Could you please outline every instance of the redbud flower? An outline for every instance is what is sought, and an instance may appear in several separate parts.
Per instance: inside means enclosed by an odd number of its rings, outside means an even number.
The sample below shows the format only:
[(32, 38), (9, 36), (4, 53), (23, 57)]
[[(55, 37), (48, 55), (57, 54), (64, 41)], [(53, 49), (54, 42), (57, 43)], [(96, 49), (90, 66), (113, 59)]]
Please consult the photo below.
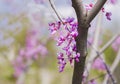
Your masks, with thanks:
[(97, 58), (93, 64), (93, 68), (100, 70), (106, 70), (105, 68), (105, 64), (104, 66), (102, 59), (98, 58)]
[(110, 12), (106, 12), (106, 16), (108, 20), (111, 20), (111, 17), (112, 13)]
[(117, 0), (110, 0), (111, 4), (116, 4)]
[(36, 38), (37, 32), (32, 30), (33, 31), (28, 32), (26, 39), (26, 43), (25, 48), (20, 49), (18, 54), (19, 54), (17, 58), (15, 59), (13, 63), (14, 71), (15, 71), (14, 74), (15, 77), (19, 77), (28, 67), (27, 63), (30, 61), (35, 60), (38, 58), (38, 55), (45, 56), (47, 53), (47, 48), (45, 46), (38, 42), (38, 39)]
[(49, 26), (50, 26), (49, 29), (51, 33), (52, 34), (57, 33), (58, 35), (57, 42), (57, 46), (61, 47), (61, 48), (63, 52), (60, 52), (56, 55), (58, 55), (57, 59), (58, 59), (59, 68), (59, 72), (62, 72), (64, 69), (67, 62), (68, 60), (71, 66), (72, 66), (73, 61), (79, 62), (80, 53), (76, 53), (76, 44), (75, 39), (78, 35), (77, 29), (78, 25), (78, 23), (74, 21), (76, 20), (73, 18), (68, 17), (67, 19), (64, 18), (63, 20), (64, 24), (61, 24), (63, 23), (59, 21), (54, 23), (50, 23)]
[[(104, 6), (101, 10), (104, 14), (105, 12), (105, 15), (107, 19), (107, 20), (111, 20), (111, 17), (112, 13), (110, 12), (106, 12)], [(95, 4), (90, 3), (90, 4), (85, 5), (86, 10), (88, 10), (88, 11), (92, 9), (94, 5)], [(111, 2), (114, 2), (116, 0), (111, 0)]]

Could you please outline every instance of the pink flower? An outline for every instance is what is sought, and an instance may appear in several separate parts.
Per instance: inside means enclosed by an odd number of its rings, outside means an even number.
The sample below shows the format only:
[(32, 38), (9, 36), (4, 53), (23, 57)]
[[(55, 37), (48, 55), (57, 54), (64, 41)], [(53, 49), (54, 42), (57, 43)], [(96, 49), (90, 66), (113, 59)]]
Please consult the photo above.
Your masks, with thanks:
[(18, 67), (15, 67), (14, 69), (15, 71), (14, 76), (17, 77), (18, 77), (22, 74), (23, 70)]
[[(74, 61), (79, 62), (80, 53), (76, 53), (76, 44), (75, 39), (78, 35), (77, 29), (78, 25), (77, 21), (76, 23), (75, 20), (76, 19), (69, 17), (67, 18), (65, 19), (64, 17), (63, 22), (64, 23), (63, 25), (60, 21), (53, 23), (49, 24), (50, 28), (49, 26), (49, 29), (51, 33), (51, 34), (56, 33), (58, 34), (57, 46), (61, 47), (61, 48), (63, 52), (60, 52), (58, 55), (59, 73), (60, 72), (62, 72), (63, 71), (65, 66), (68, 60), (70, 64), (72, 67), (72, 62)], [(65, 55), (64, 57), (63, 53), (64, 51)], [(60, 32), (58, 31), (61, 30)]]
[(103, 63), (102, 59), (98, 58), (94, 61), (93, 66), (93, 68), (100, 70), (105, 70), (105, 67)]
[(116, 4), (117, 0), (110, 0), (111, 5), (112, 4)]
[(42, 56), (46, 56), (47, 52), (48, 54), (47, 48), (43, 45), (38, 45), (38, 47), (36, 47), (36, 54), (40, 54)]
[[(101, 11), (104, 13), (105, 13), (106, 18), (109, 20), (111, 20), (111, 16), (113, 14), (110, 12), (105, 11), (105, 10), (104, 6), (102, 9), (101, 7)], [(90, 3), (90, 4), (85, 5), (86, 10), (88, 11), (92, 9), (94, 5), (95, 4)], [(113, 3), (115, 3), (117, 1), (115, 0), (109, 0)]]
[(111, 20), (111, 17), (112, 13), (110, 12), (106, 12), (106, 16), (108, 20)]
[(15, 73), (14, 71), (14, 73), (15, 77), (19, 77), (28, 67), (27, 63), (30, 61), (35, 60), (37, 59), (39, 55), (44, 56), (47, 54), (47, 48), (38, 41), (39, 39), (36, 38), (38, 32), (35, 30), (31, 30), (33, 31), (30, 31), (27, 33), (26, 42), (25, 48), (20, 49), (18, 54), (19, 54), (17, 58), (15, 59), (13, 65)]
[(19, 54), (20, 56), (24, 56), (25, 54), (25, 50), (24, 49), (20, 49)]
[(119, 36), (116, 41), (116, 44), (120, 45), (120, 36)]

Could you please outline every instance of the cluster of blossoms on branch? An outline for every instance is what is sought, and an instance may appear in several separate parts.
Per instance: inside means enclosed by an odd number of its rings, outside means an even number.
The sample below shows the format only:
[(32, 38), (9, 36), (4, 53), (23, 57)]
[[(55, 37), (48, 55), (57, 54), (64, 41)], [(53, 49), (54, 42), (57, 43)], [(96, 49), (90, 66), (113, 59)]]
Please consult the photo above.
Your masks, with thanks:
[[(105, 14), (105, 15), (107, 19), (107, 20), (111, 20), (111, 17), (112, 13), (111, 12), (107, 12), (104, 7), (100, 10)], [(86, 10), (88, 11), (92, 9), (94, 5), (95, 4), (91, 3), (86, 5), (85, 6)]]
[[(61, 52), (60, 52), (56, 55), (58, 55), (57, 59), (58, 57), (59, 71), (60, 72), (62, 72), (63, 71), (65, 66), (68, 60), (72, 66), (73, 62), (74, 59), (76, 61), (79, 62), (80, 53), (76, 53), (76, 45), (75, 38), (76, 38), (78, 34), (77, 30), (78, 24), (75, 20), (74, 18), (70, 18), (70, 17), (66, 19), (63, 19), (63, 21), (59, 21), (52, 23), (49, 24), (49, 29), (52, 35), (56, 34), (57, 37), (58, 35), (57, 42), (57, 46), (61, 47), (64, 52), (65, 53)], [(106, 12), (104, 7), (103, 9), (102, 7), (101, 11), (104, 13), (105, 13), (106, 18), (109, 20), (111, 20), (111, 14), (112, 16), (111, 12)], [(85, 5), (87, 11), (91, 10), (94, 5), (91, 3), (92, 4)]]
[(56, 35), (57, 36), (56, 41), (57, 39), (57, 46), (61, 47), (62, 51), (63, 51), (65, 52), (61, 52), (57, 53), (57, 55), (58, 57), (57, 56), (59, 67), (59, 72), (62, 72), (63, 71), (65, 66), (68, 60), (72, 67), (72, 65), (74, 60), (78, 62), (79, 62), (80, 53), (76, 53), (76, 45), (75, 38), (76, 38), (78, 34), (77, 30), (78, 24), (75, 20), (74, 18), (70, 18), (70, 17), (66, 19), (63, 19), (63, 22), (59, 21), (58, 21), (54, 23), (50, 23), (49, 25), (49, 29), (52, 35)]
[(37, 31), (31, 30), (33, 31), (29, 31), (26, 38), (26, 43), (25, 48), (20, 48), (17, 58), (15, 59), (13, 63), (14, 71), (14, 75), (15, 77), (19, 77), (23, 72), (27, 70), (28, 67), (29, 69), (30, 62), (34, 61), (35, 59), (36, 61), (39, 56), (46, 56), (47, 52), (47, 50), (45, 46), (38, 41), (37, 35)]

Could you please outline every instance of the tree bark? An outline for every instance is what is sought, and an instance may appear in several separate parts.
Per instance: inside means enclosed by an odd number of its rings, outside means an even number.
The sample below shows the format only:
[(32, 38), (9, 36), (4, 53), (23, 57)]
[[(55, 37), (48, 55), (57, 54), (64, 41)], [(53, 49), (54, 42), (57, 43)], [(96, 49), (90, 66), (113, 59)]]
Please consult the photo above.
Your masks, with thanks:
[(78, 22), (78, 26), (77, 31), (78, 31), (78, 35), (75, 40), (76, 40), (77, 52), (80, 53), (80, 57), (79, 60), (81, 61), (77, 62), (75, 61), (73, 74), (72, 83), (73, 84), (82, 84), (83, 76), (84, 69), (85, 65), (85, 62), (87, 54), (87, 40), (88, 28), (90, 27), (90, 23), (98, 13), (100, 11), (104, 4), (107, 0), (98, 0), (95, 5), (89, 13), (85, 11), (84, 6), (83, 8), (82, 0), (72, 0), (72, 5), (76, 13)]
[(87, 55), (87, 37), (89, 25), (87, 24), (86, 23), (86, 15), (83, 8), (81, 1), (82, 0), (72, 0), (73, 5), (72, 5), (74, 8), (77, 16), (78, 22), (78, 26), (77, 31), (78, 29), (78, 35), (75, 40), (76, 40), (76, 42), (77, 52), (80, 53), (80, 58), (79, 59), (80, 61), (79, 62), (75, 62), (74, 67), (73, 77), (72, 84), (81, 84), (83, 76), (84, 69), (86, 57)]

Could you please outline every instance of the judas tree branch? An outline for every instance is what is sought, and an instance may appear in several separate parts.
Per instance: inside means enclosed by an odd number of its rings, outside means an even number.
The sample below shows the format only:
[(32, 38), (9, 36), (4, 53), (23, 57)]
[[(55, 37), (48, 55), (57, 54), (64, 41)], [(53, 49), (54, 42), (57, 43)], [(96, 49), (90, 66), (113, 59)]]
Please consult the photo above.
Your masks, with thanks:
[(107, 0), (97, 0), (96, 4), (94, 6), (90, 12), (88, 13), (87, 22), (90, 23), (99, 12)]
[(84, 17), (85, 12), (84, 9), (82, 2), (82, 0), (72, 0), (72, 5), (75, 10), (75, 13), (76, 11), (78, 22), (79, 20), (82, 24), (85, 18)]
[[(90, 25), (90, 23), (98, 13), (101, 9), (104, 4), (107, 0), (98, 0), (94, 7), (93, 8), (89, 13), (88, 16), (85, 10), (84, 9), (82, 2), (82, 0), (70, 0), (72, 1), (72, 5), (75, 10), (77, 17), (78, 22), (78, 26), (77, 31), (78, 31), (78, 35), (75, 40), (76, 40), (77, 52), (81, 53), (80, 54), (79, 62), (75, 62), (74, 66), (74, 70), (73, 75), (72, 84), (81, 84), (82, 82), (83, 75), (85, 63), (86, 58), (87, 54), (87, 39), (88, 29)], [(54, 8), (54, 7), (51, 2), (51, 0), (49, 0), (49, 1), (51, 5), (51, 6), (55, 12), (58, 17), (61, 21), (62, 23), (62, 21), (58, 14)]]
[(86, 13), (83, 6), (82, 1), (83, 0), (72, 0), (72, 5), (76, 13), (78, 22), (78, 26), (77, 31), (78, 29), (78, 35), (75, 40), (76, 40), (77, 52), (81, 53), (80, 54), (80, 56), (79, 60), (81, 61), (77, 62), (75, 60), (73, 75), (72, 84), (82, 84), (83, 75), (85, 64), (85, 62), (87, 54), (87, 37), (89, 25), (90, 23), (98, 13), (99, 12), (106, 1), (107, 0), (98, 0), (94, 7), (93, 8), (88, 15)]
[[(113, 63), (112, 62), (112, 67), (111, 65), (110, 69), (112, 75), (113, 73), (118, 65), (119, 65), (120, 59), (120, 47), (117, 55)], [(106, 75), (104, 79), (103, 84), (107, 84), (109, 77), (110, 76), (106, 74)], [(116, 80), (115, 82), (114, 80), (115, 83), (113, 84), (117, 84)]]
[(74, 66), (74, 70), (73, 75), (72, 84), (81, 84), (82, 82), (83, 74), (85, 63), (86, 58), (87, 54), (87, 50), (86, 52), (87, 46), (87, 40), (88, 28), (90, 27), (85, 24), (86, 23), (85, 19), (86, 19), (84, 12), (83, 3), (82, 5), (82, 0), (72, 0), (72, 5), (75, 10), (77, 17), (78, 22), (78, 26), (77, 31), (78, 29), (78, 35), (76, 39), (76, 42), (77, 52), (81, 53), (80, 54), (79, 62), (75, 62)]

